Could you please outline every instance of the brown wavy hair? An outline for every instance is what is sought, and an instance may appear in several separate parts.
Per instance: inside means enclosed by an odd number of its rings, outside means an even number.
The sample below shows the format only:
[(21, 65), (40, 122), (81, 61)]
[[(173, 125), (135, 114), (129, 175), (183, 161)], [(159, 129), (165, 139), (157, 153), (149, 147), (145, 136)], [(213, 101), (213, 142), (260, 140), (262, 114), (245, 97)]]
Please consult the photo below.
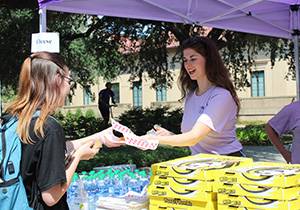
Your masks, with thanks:
[(52, 113), (59, 107), (63, 105), (64, 95), (62, 92), (61, 85), (63, 84), (64, 78), (69, 70), (63, 59), (58, 53), (39, 52), (31, 55), (30, 57), (26, 58), (22, 65), (19, 78), (18, 93), (16, 98), (7, 108), (5, 112), (14, 116), (18, 117), (18, 121), (17, 132), (23, 142), (28, 144), (33, 142), (29, 135), (29, 126), (34, 113), (38, 110), (40, 110), (40, 114), (34, 126), (34, 131), (37, 136), (44, 137), (44, 129), (43, 131), (44, 124), (48, 116)]
[[(237, 114), (239, 113), (240, 107), (240, 103), (236, 92), (232, 82), (230, 79), (230, 74), (227, 68), (225, 67), (220, 55), (214, 42), (210, 39), (206, 37), (194, 36), (196, 37), (191, 37), (184, 41), (181, 46), (181, 51), (189, 48), (194, 50), (205, 58), (206, 61), (205, 66), (205, 70), (208, 80), (216, 86), (224, 88), (230, 92), (236, 104), (238, 109)], [(178, 80), (179, 87), (181, 91), (182, 96), (181, 100), (185, 98), (189, 92), (196, 90), (197, 86), (197, 81), (191, 79), (186, 70), (183, 63), (182, 64), (180, 74)]]

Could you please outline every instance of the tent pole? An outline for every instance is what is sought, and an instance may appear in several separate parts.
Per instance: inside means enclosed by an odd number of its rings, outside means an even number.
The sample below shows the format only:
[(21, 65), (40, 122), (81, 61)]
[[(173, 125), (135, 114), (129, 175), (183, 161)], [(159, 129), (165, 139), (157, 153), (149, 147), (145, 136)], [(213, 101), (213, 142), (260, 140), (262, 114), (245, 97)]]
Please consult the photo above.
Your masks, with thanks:
[(299, 23), (300, 10), (299, 12), (300, 5), (298, 4), (294, 4), (296, 5), (290, 5), (290, 20), (291, 32), (293, 37), (294, 51), (294, 56), (296, 80), (296, 92), (297, 100), (299, 100), (299, 95), (300, 97), (299, 90), (300, 90), (299, 83), (300, 76), (299, 75), (299, 43), (300, 27)]
[(300, 90), (299, 85), (300, 85), (299, 82), (299, 76), (300, 78), (299, 72), (300, 74), (299, 69), (299, 37), (298, 35), (294, 35), (293, 39), (294, 45), (294, 54), (295, 66), (296, 82), (297, 100), (299, 100), (299, 88)]
[(40, 34), (42, 32), (46, 32), (47, 29), (45, 28), (47, 27), (46, 22), (46, 8), (44, 7), (45, 8), (40, 8), (39, 11), (39, 30)]

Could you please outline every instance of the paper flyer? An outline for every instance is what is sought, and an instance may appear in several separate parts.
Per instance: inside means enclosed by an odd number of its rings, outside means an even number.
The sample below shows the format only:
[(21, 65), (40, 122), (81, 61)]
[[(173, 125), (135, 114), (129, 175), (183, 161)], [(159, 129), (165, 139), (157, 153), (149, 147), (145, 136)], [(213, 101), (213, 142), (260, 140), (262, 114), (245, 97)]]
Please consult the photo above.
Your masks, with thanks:
[(117, 131), (123, 134), (125, 140), (125, 144), (136, 147), (143, 150), (148, 150), (146, 149), (154, 150), (156, 149), (158, 145), (158, 141), (154, 140), (149, 141), (141, 138), (142, 137), (138, 136), (135, 134), (127, 127), (112, 119), (111, 118), (112, 128), (112, 129)]

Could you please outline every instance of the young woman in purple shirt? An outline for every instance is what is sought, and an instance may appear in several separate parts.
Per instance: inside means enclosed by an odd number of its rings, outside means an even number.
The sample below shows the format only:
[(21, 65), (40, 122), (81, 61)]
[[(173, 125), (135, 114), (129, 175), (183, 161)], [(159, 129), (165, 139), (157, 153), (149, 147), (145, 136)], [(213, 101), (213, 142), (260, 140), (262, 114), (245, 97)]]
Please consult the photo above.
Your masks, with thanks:
[(191, 150), (192, 154), (205, 153), (239, 156), (243, 156), (242, 150), (242, 146), (236, 137), (236, 121), (240, 106), (238, 98), (230, 77), (229, 71), (224, 65), (216, 46), (213, 41), (205, 37), (192, 37), (182, 42), (183, 62), (179, 78), (180, 87), (184, 101), (184, 110), (181, 128), (182, 134), (176, 135), (161, 127), (156, 126), (157, 136), (149, 136), (146, 138), (157, 140), (162, 144), (176, 146), (189, 146)]

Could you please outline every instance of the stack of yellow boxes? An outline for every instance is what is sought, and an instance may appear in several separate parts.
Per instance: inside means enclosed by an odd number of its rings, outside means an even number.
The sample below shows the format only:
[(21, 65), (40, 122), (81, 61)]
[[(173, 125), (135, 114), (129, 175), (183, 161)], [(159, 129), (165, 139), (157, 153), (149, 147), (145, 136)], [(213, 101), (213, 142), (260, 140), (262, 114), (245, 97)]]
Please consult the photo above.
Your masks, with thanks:
[(201, 155), (190, 156), (152, 165), (152, 171), (153, 175), (148, 189), (148, 194), (150, 198), (150, 206), (149, 210), (163, 210), (161, 209), (170, 210), (168, 209), (177, 210), (217, 210), (217, 193), (213, 191), (214, 183), (218, 173), (226, 169), (248, 164), (252, 163), (252, 159), (248, 158), (232, 157), (216, 155), (200, 154)]
[(295, 165), (276, 163), (256, 162), (251, 165), (238, 167), (218, 172), (220, 182), (216, 182), (214, 191), (218, 193), (218, 210), (240, 210), (244, 209), (251, 210), (300, 210), (300, 165)]

